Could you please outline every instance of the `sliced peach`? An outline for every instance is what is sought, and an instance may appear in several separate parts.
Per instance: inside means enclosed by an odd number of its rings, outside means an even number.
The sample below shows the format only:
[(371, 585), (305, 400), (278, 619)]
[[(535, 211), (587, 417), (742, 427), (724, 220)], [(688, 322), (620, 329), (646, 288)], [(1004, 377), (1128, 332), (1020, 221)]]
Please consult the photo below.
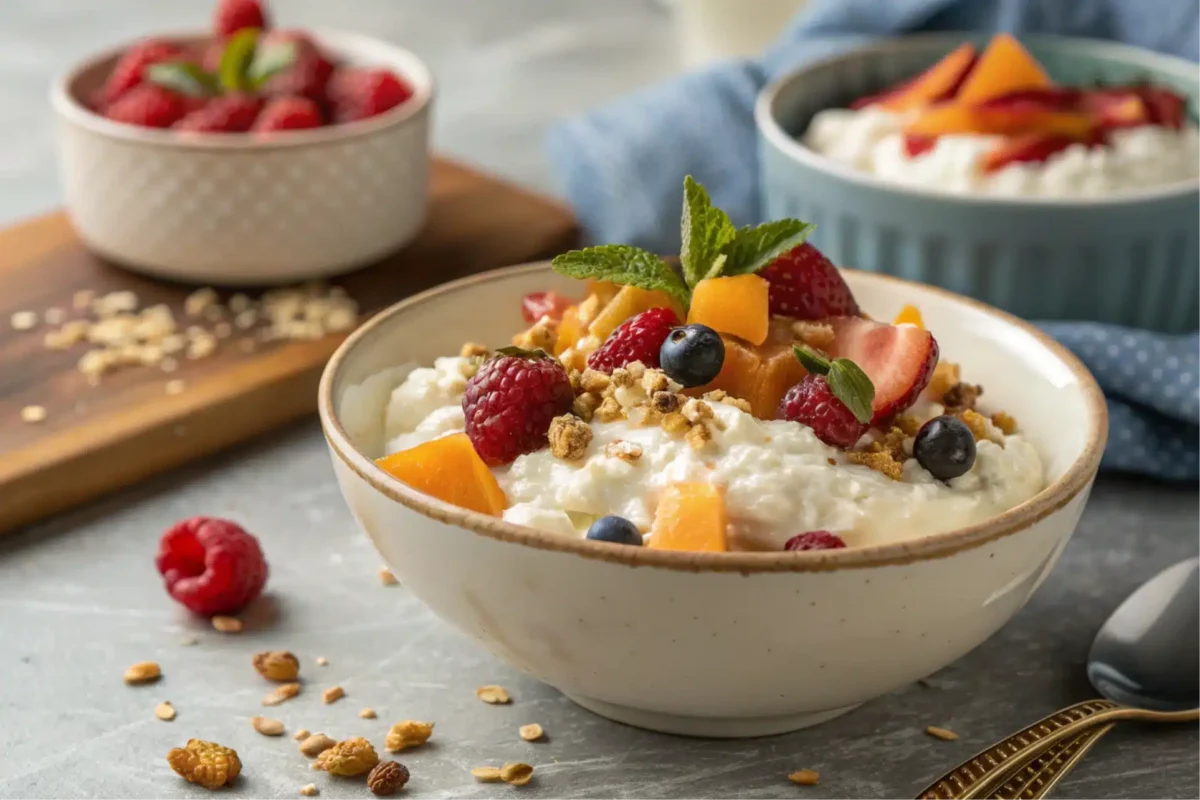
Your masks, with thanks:
[(683, 311), (679, 303), (671, 296), (664, 292), (647, 290), (627, 285), (622, 287), (615, 297), (608, 303), (590, 325), (588, 333), (603, 341), (624, 321), (651, 308), (665, 307), (671, 309), (682, 319)]
[(606, 281), (602, 281), (594, 279), (588, 279), (586, 286), (588, 295), (596, 295), (599, 299), (601, 306), (602, 307), (611, 301), (620, 291), (621, 285)]
[(976, 48), (971, 43), (964, 43), (948, 54), (927, 70), (895, 91), (880, 99), (879, 104), (883, 108), (895, 111), (905, 111), (915, 109), (953, 96), (965, 79), (977, 60)]
[(554, 350), (554, 355), (560, 355), (569, 348), (574, 346), (584, 334), (585, 330), (580, 319), (579, 306), (570, 306), (563, 313), (562, 318), (559, 324), (558, 333)]
[(910, 304), (904, 306), (897, 315), (893, 321), (894, 325), (906, 324), (910, 324), (924, 330), (925, 327), (922, 316), (919, 310), (916, 306)]
[(998, 96), (1021, 90), (1051, 87), (1051, 81), (1040, 65), (1014, 37), (1003, 32), (993, 38), (957, 92), (956, 101), (966, 104), (978, 104)]
[(724, 552), (728, 550), (727, 528), (728, 522), (723, 495), (720, 488), (706, 483), (681, 483), (667, 486), (659, 500), (648, 546), (657, 549), (697, 552)]
[(756, 347), (734, 337), (722, 336), (725, 346), (725, 359), (720, 373), (710, 384), (685, 392), (697, 396), (710, 391), (720, 389), (735, 397), (743, 399), (750, 403), (752, 415), (760, 419), (774, 419), (780, 402), (786, 391), (801, 380), (806, 372), (792, 353), (792, 319), (772, 318), (768, 340)]
[(1012, 135), (1030, 133), (1055, 134), (1081, 139), (1087, 138), (1095, 124), (1091, 115), (1080, 112), (1047, 110), (1030, 106), (998, 107), (971, 107), (955, 101), (930, 107), (919, 115), (906, 129), (906, 135), (913, 136), (934, 137), (947, 134), (970, 133), (1001, 135)]
[(388, 473), (412, 487), (450, 504), (488, 515), (500, 516), (506, 507), (507, 500), (495, 477), (474, 449), (466, 433), (460, 433), (442, 437), (379, 459), (375, 462)]
[(769, 283), (758, 275), (748, 274), (735, 276), (704, 279), (698, 282), (694, 288), (687, 320), (689, 324), (694, 323), (703, 324), (721, 333), (738, 336), (755, 345), (761, 344), (767, 339), (769, 326)]

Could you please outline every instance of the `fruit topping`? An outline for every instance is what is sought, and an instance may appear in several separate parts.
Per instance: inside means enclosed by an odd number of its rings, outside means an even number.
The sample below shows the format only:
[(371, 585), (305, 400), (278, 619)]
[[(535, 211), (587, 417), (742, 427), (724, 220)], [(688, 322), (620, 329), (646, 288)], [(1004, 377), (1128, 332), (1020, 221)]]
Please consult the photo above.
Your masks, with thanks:
[(802, 379), (806, 372), (794, 356), (792, 346), (794, 338), (792, 320), (780, 317), (772, 320), (768, 340), (762, 345), (754, 346), (734, 337), (723, 337), (725, 348), (724, 362), (720, 373), (711, 383), (688, 394), (703, 394), (708, 391), (722, 390), (749, 403), (752, 415), (760, 419), (775, 419), (780, 401), (788, 389)]
[(277, 96), (301, 96), (322, 103), (325, 99), (327, 86), (336, 66), (326, 57), (307, 33), (295, 30), (280, 30), (267, 33), (260, 42), (256, 58), (276, 60), (290, 64), (269, 78), (262, 86), (262, 94)]
[(1186, 116), (1186, 99), (1181, 95), (1163, 88), (1145, 86), (1136, 88), (1145, 104), (1150, 120), (1154, 124), (1177, 130), (1182, 129)]
[(1047, 88), (1052, 85), (1044, 70), (1016, 39), (1008, 34), (1000, 33), (993, 38), (957, 92), (956, 99), (969, 104), (977, 104), (996, 97), (1021, 90)]
[(326, 91), (337, 122), (344, 123), (367, 119), (381, 114), (403, 103), (412, 96), (413, 90), (406, 82), (387, 69), (373, 68), (343, 67), (334, 72), (329, 80)]
[(703, 552), (724, 552), (728, 550), (727, 531), (728, 523), (723, 494), (719, 487), (704, 483), (682, 483), (668, 486), (660, 497), (648, 546), (657, 549)]
[(588, 326), (588, 334), (602, 341), (606, 339), (624, 322), (639, 314), (654, 308), (670, 309), (678, 319), (683, 315), (683, 306), (667, 292), (643, 289), (629, 284), (622, 287), (615, 297), (598, 313)]
[(239, 133), (248, 131), (255, 122), (263, 106), (262, 99), (237, 93), (211, 99), (195, 110), (190, 112), (173, 125), (173, 129), (201, 133)]
[(672, 329), (661, 346), (657, 362), (669, 378), (687, 388), (702, 386), (714, 380), (721, 371), (725, 356), (725, 345), (720, 335), (714, 329), (702, 324), (691, 324)]
[(932, 150), (937, 145), (937, 137), (929, 135), (922, 135), (910, 133), (905, 133), (903, 142), (905, 154), (910, 158), (914, 158)]
[[(462, 403), (466, 424), (466, 434), (485, 464), (495, 466), (510, 463), (519, 456), (548, 446), (548, 431), (553, 418), (571, 412), (575, 395), (565, 369), (559, 361), (541, 351), (528, 351), (517, 348), (502, 348), (497, 356), (485, 362), (467, 384)], [(670, 326), (663, 328), (664, 338)]]
[(235, 523), (221, 518), (195, 517), (177, 523), (165, 532), (160, 540), (156, 563), (168, 593), (177, 601), (195, 613), (207, 616), (236, 613), (260, 594), (267, 580), (268, 567), (257, 539)]
[(895, 88), (873, 98), (866, 98), (870, 102), (854, 104), (851, 108), (860, 108), (866, 105), (877, 104), (890, 111), (905, 111), (921, 107), (953, 96), (971, 71), (977, 60), (975, 46), (965, 42), (915, 78)]
[(376, 463), (385, 471), (413, 488), (453, 505), (492, 516), (500, 516), (508, 503), (495, 477), (477, 453), (467, 435), (459, 433), (438, 438), (409, 449), (378, 459)]
[(251, 28), (263, 30), (269, 27), (266, 14), (259, 0), (218, 0), (214, 13), (214, 29), (217, 35), (224, 37), (230, 36), (243, 29)]
[(799, 534), (789, 539), (784, 546), (784, 551), (809, 551), (846, 548), (846, 544), (842, 538), (826, 530), (817, 530)]
[(943, 481), (948, 481), (967, 473), (974, 464), (976, 456), (975, 436), (969, 427), (957, 417), (944, 415), (926, 422), (918, 432), (913, 445), (913, 454), (920, 465), (936, 478)]
[(778, 257), (760, 274), (770, 285), (770, 313), (805, 320), (814, 320), (834, 316), (858, 316), (860, 312), (856, 301), (837, 268), (817, 248), (805, 243)]
[(152, 83), (141, 83), (123, 94), (114, 102), (107, 106), (105, 116), (114, 121), (151, 128), (169, 128), (187, 113), (188, 107), (183, 95)]
[(934, 137), (945, 134), (972, 133), (995, 135), (1013, 135), (1031, 133), (1056, 134), (1079, 140), (1088, 139), (1097, 123), (1092, 115), (1081, 111), (1064, 111), (1043, 107), (1035, 102), (1024, 101), (1007, 104), (1000, 98), (984, 104), (972, 106), (957, 102), (946, 103), (930, 107), (921, 113), (905, 130), (908, 135)]
[(611, 373), (614, 369), (639, 360), (646, 367), (655, 368), (659, 367), (660, 352), (672, 329), (679, 325), (680, 321), (675, 312), (668, 308), (652, 308), (642, 312), (620, 324), (596, 351), (587, 358), (587, 367), (601, 372)]
[(896, 316), (893, 321), (893, 325), (911, 325), (923, 330), (925, 329), (923, 318), (918, 308), (913, 305), (909, 304), (902, 307)]
[(810, 427), (820, 440), (831, 446), (847, 449), (854, 446), (870, 426), (873, 391), (870, 380), (853, 362), (843, 358), (835, 359), (831, 362), (808, 348), (796, 347), (794, 355), (809, 373), (797, 384), (787, 391), (779, 405), (777, 418), (797, 422)]
[(624, 545), (643, 546), (643, 537), (637, 527), (630, 521), (622, 517), (614, 515), (606, 515), (594, 521), (587, 531), (586, 538), (592, 540)]
[(102, 110), (133, 88), (142, 84), (146, 77), (146, 69), (153, 64), (179, 59), (184, 54), (177, 45), (168, 42), (153, 40), (147, 40), (134, 45), (120, 57), (109, 76), (103, 88), (99, 105)]
[(320, 127), (323, 123), (322, 113), (318, 105), (311, 100), (303, 97), (278, 97), (270, 100), (252, 127), (253, 131), (263, 133), (278, 131), (308, 129)]
[(767, 338), (769, 326), (769, 283), (758, 275), (747, 274), (734, 276), (711, 278), (700, 280), (693, 289), (687, 322), (701, 324), (721, 333), (735, 335), (755, 345), (762, 344)]
[(531, 325), (539, 321), (542, 317), (547, 316), (556, 321), (562, 320), (564, 314), (572, 305), (570, 300), (555, 292), (554, 291), (529, 293), (522, 298), (522, 315), (525, 322)]
[(873, 416), (870, 422), (878, 426), (885, 424), (894, 415), (911, 407), (930, 380), (938, 361), (939, 348), (936, 341), (928, 331), (907, 325), (895, 326), (855, 317), (838, 317), (827, 321), (834, 329), (834, 344), (828, 349), (831, 356), (849, 359), (861, 368), (874, 386)]

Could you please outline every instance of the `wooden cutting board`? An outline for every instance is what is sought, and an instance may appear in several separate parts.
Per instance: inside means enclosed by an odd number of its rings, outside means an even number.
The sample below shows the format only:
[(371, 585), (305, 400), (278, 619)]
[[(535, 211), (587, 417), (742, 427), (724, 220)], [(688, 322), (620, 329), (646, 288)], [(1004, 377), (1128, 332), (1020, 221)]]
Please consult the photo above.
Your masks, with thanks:
[[(72, 296), (86, 289), (99, 294), (126, 289), (136, 292), (143, 306), (167, 302), (182, 322), (183, 299), (197, 287), (159, 282), (121, 270), (86, 251), (63, 213), (55, 213), (0, 231), (0, 534), (313, 413), (321, 369), (344, 336), (330, 336), (314, 341), (285, 341), (262, 344), (249, 354), (225, 339), (216, 354), (193, 362), (180, 358), (177, 372), (135, 367), (108, 374), (98, 386), (91, 385), (75, 366), (87, 345), (56, 352), (43, 347), (43, 336), (51, 327), (41, 324), (29, 331), (16, 331), (9, 322), (15, 312), (63, 308), (72, 319)], [(430, 219), (418, 240), (385, 262), (333, 281), (359, 303), (362, 319), (411, 294), (470, 273), (555, 255), (573, 246), (578, 232), (570, 211), (559, 204), (452, 162), (438, 159), (432, 174)], [(22, 421), (22, 408), (33, 405), (45, 407), (46, 418), (37, 424)], [(184, 391), (171, 395), (164, 390), (167, 382), (176, 378), (185, 382)]]

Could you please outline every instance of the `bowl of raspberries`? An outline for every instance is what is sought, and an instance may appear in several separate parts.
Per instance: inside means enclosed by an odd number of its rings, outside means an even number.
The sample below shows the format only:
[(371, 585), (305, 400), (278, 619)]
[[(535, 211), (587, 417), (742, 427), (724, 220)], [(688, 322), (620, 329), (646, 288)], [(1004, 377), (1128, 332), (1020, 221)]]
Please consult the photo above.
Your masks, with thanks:
[(68, 212), (82, 240), (99, 255), (137, 271), (171, 279), (226, 285), (263, 285), (329, 276), (367, 265), (404, 246), (418, 234), (427, 213), (429, 120), (434, 91), (431, 73), (416, 55), (390, 43), (353, 33), (278, 27), (262, 0), (218, 0), (210, 31), (147, 38), (88, 59), (55, 82), (50, 97), (58, 119), (61, 168)]

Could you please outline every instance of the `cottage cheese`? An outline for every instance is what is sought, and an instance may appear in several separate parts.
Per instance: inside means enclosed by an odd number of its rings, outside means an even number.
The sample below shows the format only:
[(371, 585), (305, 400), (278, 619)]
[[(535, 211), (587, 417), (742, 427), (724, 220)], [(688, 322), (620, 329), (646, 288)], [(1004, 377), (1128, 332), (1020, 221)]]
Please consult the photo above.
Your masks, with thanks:
[[(511, 506), (503, 513), (506, 520), (571, 536), (581, 536), (595, 517), (610, 513), (624, 516), (646, 531), (651, 525), (657, 496), (667, 485), (682, 481), (709, 481), (725, 487), (732, 545), (737, 549), (780, 550), (789, 537), (805, 530), (828, 529), (841, 535), (849, 545), (864, 545), (913, 538), (980, 522), (1027, 500), (1044, 487), (1044, 471), (1036, 449), (1019, 435), (1004, 437), (1004, 446), (988, 441), (979, 442), (973, 470), (946, 485), (934, 479), (912, 459), (905, 463), (902, 481), (894, 481), (866, 467), (847, 462), (842, 452), (821, 442), (808, 427), (789, 422), (759, 420), (726, 403), (712, 403), (721, 430), (714, 430), (712, 442), (701, 452), (657, 427), (637, 427), (626, 422), (592, 423), (593, 439), (581, 461), (565, 462), (543, 450), (520, 457), (508, 467), (494, 470)], [(387, 452), (394, 452), (464, 428), (461, 406), (463, 359), (442, 358), (431, 368), (414, 370), (393, 392), (386, 413)], [(619, 440), (641, 445), (643, 455), (633, 464), (605, 454), (606, 445)], [(942, 409), (930, 403), (921, 416), (936, 416)]]
[(1200, 139), (1195, 126), (1189, 125), (1178, 131), (1158, 126), (1146, 126), (1114, 131), (1109, 146), (1091, 148), (1079, 144), (1056, 154), (1043, 163), (1015, 163), (987, 175), (978, 168), (982, 159), (1001, 139), (995, 136), (969, 134), (940, 136), (931, 150), (911, 158), (905, 151), (902, 130), (911, 117), (871, 107), (858, 110), (830, 109), (817, 113), (801, 140), (808, 148), (852, 167), (897, 183), (965, 193), (1007, 197), (1041, 197), (1088, 198), (1194, 180), (1200, 177)]

